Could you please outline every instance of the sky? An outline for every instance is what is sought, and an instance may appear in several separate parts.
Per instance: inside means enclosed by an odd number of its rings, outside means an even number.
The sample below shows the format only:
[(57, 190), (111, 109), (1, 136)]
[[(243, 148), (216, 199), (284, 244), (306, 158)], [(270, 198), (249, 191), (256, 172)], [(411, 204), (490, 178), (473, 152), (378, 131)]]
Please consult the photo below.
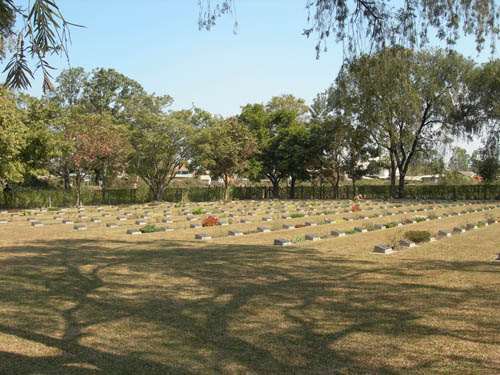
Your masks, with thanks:
[[(229, 116), (238, 114), (242, 106), (251, 103), (265, 103), (275, 95), (291, 94), (304, 99), (310, 105), (315, 96), (329, 87), (335, 79), (343, 59), (342, 46), (336, 44), (333, 38), (328, 39), (328, 51), (321, 54), (320, 59), (316, 60), (316, 34), (309, 39), (302, 35), (303, 30), (308, 27), (305, 0), (235, 0), (236, 10), (233, 14), (217, 20), (217, 25), (210, 31), (199, 31), (198, 26), (199, 9), (197, 0), (87, 0), (83, 1), (59, 0), (58, 5), (68, 22), (86, 26), (71, 28), (71, 43), (69, 47), (69, 65), (65, 58), (51, 57), (50, 62), (57, 70), (53, 72), (54, 79), (62, 69), (82, 66), (88, 73), (97, 67), (111, 68), (139, 82), (147, 92), (172, 96), (174, 100), (171, 109), (191, 108), (193, 104), (214, 114)], [(458, 52), (484, 63), (491, 56), (488, 47), (479, 57), (471, 40), (461, 40), (457, 47)], [(41, 96), (42, 78), (38, 73), (28, 94)], [(237, 34), (232, 33), (235, 19), (238, 23)], [(498, 53), (492, 57), (498, 58)]]

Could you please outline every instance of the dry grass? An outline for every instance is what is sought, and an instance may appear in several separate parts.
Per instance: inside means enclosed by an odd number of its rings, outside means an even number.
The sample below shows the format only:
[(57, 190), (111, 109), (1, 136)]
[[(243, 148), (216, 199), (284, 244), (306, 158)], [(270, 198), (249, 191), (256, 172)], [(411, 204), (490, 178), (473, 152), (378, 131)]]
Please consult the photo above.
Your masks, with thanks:
[[(304, 374), (496, 374), (500, 368), (500, 300), (499, 279), (500, 263), (491, 261), (500, 251), (500, 225), (490, 226), (386, 256), (371, 254), (371, 248), (402, 228), (372, 232), (282, 248), (269, 246), (276, 233), (217, 239), (210, 242), (193, 242), (194, 230), (133, 236), (124, 235), (124, 230), (98, 228), (83, 232), (72, 231), (70, 226), (57, 225), (32, 228), (20, 220), (0, 227), (0, 374)], [(485, 218), (484, 212), (411, 225), (402, 229), (450, 229), (455, 225)], [(291, 236), (324, 231), (320, 226), (289, 231)], [(394, 216), (365, 220), (375, 223), (396, 220)], [(339, 225), (351, 228), (362, 223), (356, 221)]]

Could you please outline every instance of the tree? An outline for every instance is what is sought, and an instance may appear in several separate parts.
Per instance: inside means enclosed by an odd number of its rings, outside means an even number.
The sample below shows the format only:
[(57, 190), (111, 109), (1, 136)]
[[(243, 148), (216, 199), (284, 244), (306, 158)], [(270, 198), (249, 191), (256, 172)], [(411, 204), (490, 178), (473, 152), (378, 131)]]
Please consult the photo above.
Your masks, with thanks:
[[(318, 58), (321, 50), (326, 48), (326, 40), (333, 35), (337, 42), (342, 42), (347, 51), (353, 53), (361, 51), (365, 48), (371, 51), (378, 50), (397, 44), (406, 45), (410, 48), (421, 47), (429, 42), (429, 30), (435, 29), (435, 37), (445, 41), (450, 45), (454, 45), (461, 35), (471, 35), (475, 37), (477, 49), (481, 50), (488, 37), (492, 51), (495, 47), (495, 41), (499, 33), (498, 21), (500, 12), (500, 7), (495, 4), (495, 0), (474, 0), (442, 1), (408, 0), (395, 4), (388, 0), (355, 0), (351, 2), (332, 0), (304, 0), (307, 13), (307, 20), (311, 25), (302, 32), (306, 37), (317, 34), (316, 54)], [(235, 6), (234, 0), (199, 0), (200, 11), (199, 16), (199, 28), (210, 30), (219, 16), (231, 13)], [(235, 21), (235, 30), (238, 22)]]
[(327, 90), (317, 95), (309, 109), (312, 118), (311, 123), (311, 135), (313, 147), (311, 148), (316, 151), (312, 158), (314, 170), (319, 173), (321, 184), (324, 177), (329, 181), (334, 188), (334, 197), (339, 198), (339, 185), (344, 176), (343, 155), (348, 128), (339, 117), (335, 117), (332, 111), (333, 109), (329, 102), (329, 91)]
[(7, 43), (12, 42), (12, 55), (4, 70), (7, 74), (6, 87), (16, 89), (25, 89), (31, 86), (30, 81), (34, 76), (27, 62), (27, 56), (37, 60), (36, 70), (41, 69), (43, 76), (43, 91), (47, 92), (53, 89), (50, 72), (52, 68), (47, 60), (47, 56), (54, 55), (68, 55), (67, 44), (69, 37), (69, 26), (77, 26), (65, 20), (55, 0), (34, 0), (28, 3), (30, 8), (24, 8), (22, 4), (17, 6), (15, 0), (3, 0), (0, 5), (0, 57), (2, 61), (7, 55)]
[(469, 90), (460, 115), (465, 119), (465, 126), (474, 131), (484, 136), (484, 149), (495, 149), (500, 153), (500, 59), (496, 59), (476, 68), (468, 78)]
[(71, 169), (75, 175), (76, 205), (81, 206), (81, 196), (82, 184), (86, 176), (90, 174), (103, 159), (110, 158), (118, 153), (124, 142), (121, 136), (112, 126), (112, 118), (107, 114), (98, 114), (88, 113), (78, 110), (74, 110), (67, 116), (66, 132), (69, 142), (69, 151), (65, 156), (68, 160)]
[(224, 184), (224, 200), (227, 200), (227, 195), (229, 180), (230, 177), (241, 173), (245, 170), (249, 159), (255, 149), (255, 141), (247, 126), (239, 122), (234, 116), (226, 119), (219, 117), (214, 120), (213, 124), (202, 129), (193, 139), (193, 155), (192, 166), (200, 168), (203, 170), (209, 170), (212, 178), (222, 177)]
[(374, 170), (374, 163), (370, 162), (369, 158), (375, 155), (376, 150), (372, 147), (369, 134), (366, 129), (360, 127), (356, 128), (350, 125), (347, 129), (344, 141), (344, 149), (342, 154), (343, 162), (343, 170), (351, 180), (353, 189), (353, 199), (356, 195), (356, 182)]
[(466, 150), (460, 147), (452, 147), (452, 154), (448, 164), (448, 168), (452, 171), (456, 172), (460, 171), (464, 171), (468, 170), (468, 167), (470, 163), (470, 158)]
[(170, 115), (160, 111), (161, 106), (157, 103), (162, 101), (162, 98), (153, 99), (150, 106), (145, 106), (136, 112), (130, 129), (130, 141), (132, 149), (129, 159), (129, 171), (139, 176), (149, 187), (156, 201), (161, 201), (164, 190), (175, 176), (176, 173), (181, 166), (187, 163), (190, 152), (189, 148), (191, 132), (191, 128), (183, 122)]
[[(103, 113), (107, 112), (122, 122), (130, 121), (131, 112), (135, 111), (135, 107), (139, 107), (143, 105), (140, 101), (151, 100), (138, 82), (112, 69), (97, 68), (93, 70), (84, 87), (82, 95), (85, 107), (88, 111), (98, 113)], [(168, 103), (172, 99), (168, 96)]]
[(286, 177), (291, 176), (292, 180), (292, 191), (296, 180), (307, 177), (311, 151), (309, 135), (309, 131), (304, 129), (303, 118), (309, 110), (302, 99), (297, 99), (291, 95), (284, 95), (280, 97), (273, 97), (265, 106), (261, 104), (245, 105), (239, 117), (239, 121), (247, 125), (257, 141), (258, 148), (249, 163), (249, 173), (254, 179), (267, 178), (273, 186), (273, 198), (279, 198), (279, 185)]
[(445, 52), (440, 50), (416, 52), (398, 47), (382, 51), (372, 56), (363, 56), (349, 64), (345, 70), (340, 73), (335, 83), (333, 98), (337, 111), (350, 119), (350, 123), (361, 124), (366, 127), (379, 147), (386, 149), (391, 158), (392, 170), (395, 177), (395, 167), (399, 173), (398, 196), (404, 198), (404, 180), (412, 161), (416, 154), (426, 149), (432, 149), (442, 142), (449, 142), (452, 135), (465, 131), (456, 115), (459, 99), (466, 89), (465, 84), (466, 75), (473, 69), (473, 63), (455, 52)]
[(484, 155), (482, 159), (479, 160), (478, 167), (478, 174), (483, 180), (484, 184), (489, 184), (495, 181), (498, 177), (500, 170), (500, 163), (497, 157)]
[[(23, 112), (23, 120), (28, 130), (27, 132), (26, 143), (21, 152), (21, 159), (24, 165), (23, 179), (24, 183), (33, 184), (39, 183), (38, 176), (43, 174), (47, 174), (52, 170), (54, 160), (60, 159), (64, 142), (61, 138), (61, 134), (56, 130), (61, 127), (62, 115), (63, 117), (62, 109), (55, 101), (44, 99), (40, 99), (23, 94), (20, 94), (18, 98), (18, 105)], [(69, 184), (69, 171), (67, 176)]]
[(56, 79), (57, 88), (48, 94), (49, 98), (56, 100), (63, 106), (67, 108), (82, 104), (83, 93), (88, 81), (88, 74), (80, 67), (67, 69), (62, 71)]
[(14, 98), (12, 94), (4, 88), (0, 86), (0, 181), (4, 183), (11, 182), (18, 182), (22, 181), (25, 170), (25, 165), (22, 159), (22, 154), (23, 150), (26, 146), (27, 142), (28, 129), (23, 122), (23, 115), (17, 106)]
[(445, 173), (446, 167), (443, 156), (435, 149), (425, 149), (415, 155), (411, 162), (408, 170), (408, 174), (413, 175), (434, 175), (438, 174), (441, 175)]
[(477, 174), (480, 176), (485, 184), (489, 184), (493, 182), (498, 178), (500, 171), (500, 152), (496, 146), (497, 145), (489, 144), (482, 149), (477, 152), (473, 152), (473, 163), (476, 169)]

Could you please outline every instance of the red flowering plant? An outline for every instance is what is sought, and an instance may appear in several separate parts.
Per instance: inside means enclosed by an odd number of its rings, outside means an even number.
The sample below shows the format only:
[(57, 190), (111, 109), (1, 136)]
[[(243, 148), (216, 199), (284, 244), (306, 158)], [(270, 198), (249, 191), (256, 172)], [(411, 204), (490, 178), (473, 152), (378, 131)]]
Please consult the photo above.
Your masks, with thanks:
[(358, 212), (362, 209), (359, 208), (361, 207), (357, 205), (353, 206), (352, 206), (351, 210), (353, 211), (351, 212)]
[(219, 225), (219, 220), (218, 218), (213, 216), (210, 216), (202, 220), (202, 227), (208, 227), (215, 226)]

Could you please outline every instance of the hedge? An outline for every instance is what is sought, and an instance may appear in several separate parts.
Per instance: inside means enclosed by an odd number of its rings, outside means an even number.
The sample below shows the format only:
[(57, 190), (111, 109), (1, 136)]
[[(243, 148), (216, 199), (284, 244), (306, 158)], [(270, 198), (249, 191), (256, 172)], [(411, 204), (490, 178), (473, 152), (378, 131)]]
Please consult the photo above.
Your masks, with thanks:
[[(405, 190), (405, 198), (410, 199), (478, 200), (500, 200), (500, 185), (406, 185)], [(23, 191), (0, 192), (0, 208), (30, 208), (56, 206), (61, 207), (74, 206), (76, 199), (74, 191), (54, 190), (21, 190)], [(83, 205), (120, 204), (135, 204), (151, 202), (154, 198), (148, 189), (112, 189), (110, 190), (83, 190), (81, 199)], [(195, 188), (168, 188), (164, 191), (163, 200), (173, 202), (190, 201), (194, 202), (223, 200), (223, 187), (197, 187)], [(295, 191), (295, 199), (350, 199), (353, 195), (352, 186), (340, 186), (337, 196), (332, 186), (296, 186)], [(272, 199), (272, 188), (268, 186), (250, 186), (248, 187), (230, 187), (228, 194), (230, 200), (250, 200)], [(388, 199), (392, 196), (397, 196), (397, 192), (390, 185), (362, 185), (357, 188), (357, 194), (361, 194), (367, 199)], [(279, 194), (283, 198), (289, 198), (289, 188), (282, 187)]]

